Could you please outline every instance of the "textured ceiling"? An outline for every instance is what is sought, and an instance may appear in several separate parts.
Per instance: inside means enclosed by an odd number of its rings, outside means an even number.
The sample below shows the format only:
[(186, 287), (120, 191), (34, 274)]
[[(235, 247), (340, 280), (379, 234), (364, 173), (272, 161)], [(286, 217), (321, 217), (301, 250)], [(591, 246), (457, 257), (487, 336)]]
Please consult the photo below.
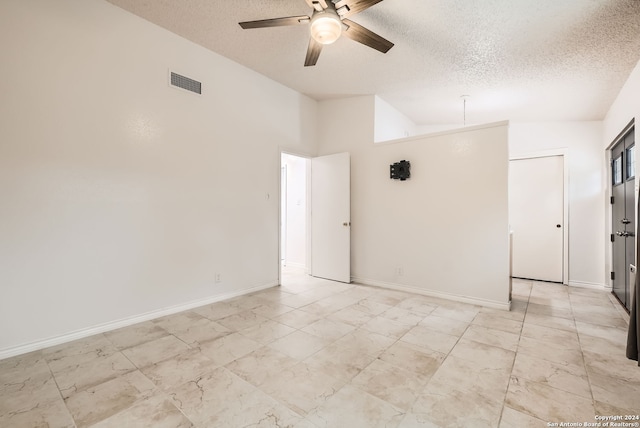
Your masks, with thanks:
[(306, 0), (107, 0), (143, 18), (318, 100), (353, 95), (376, 94), (420, 125), (462, 122), (462, 95), (469, 95), (466, 106), (467, 123), (480, 123), (507, 119), (523, 121), (568, 120), (601, 120), (640, 57), (640, 0), (386, 0), (350, 18), (396, 44), (386, 55), (344, 37), (324, 48), (315, 67), (303, 67), (309, 37), (307, 25), (242, 30), (237, 22), (297, 15), (310, 15)]

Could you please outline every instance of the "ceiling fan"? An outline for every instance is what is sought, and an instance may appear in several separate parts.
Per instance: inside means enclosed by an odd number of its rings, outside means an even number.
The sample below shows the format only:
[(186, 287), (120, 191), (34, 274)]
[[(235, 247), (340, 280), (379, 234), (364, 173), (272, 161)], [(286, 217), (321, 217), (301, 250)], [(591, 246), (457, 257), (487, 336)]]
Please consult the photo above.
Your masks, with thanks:
[(304, 66), (315, 66), (323, 46), (333, 43), (343, 34), (347, 37), (381, 52), (386, 53), (394, 44), (373, 32), (347, 18), (368, 8), (383, 0), (305, 0), (309, 6), (314, 9), (311, 16), (304, 15), (242, 22), (238, 24), (244, 29), (310, 24), (310, 39)]

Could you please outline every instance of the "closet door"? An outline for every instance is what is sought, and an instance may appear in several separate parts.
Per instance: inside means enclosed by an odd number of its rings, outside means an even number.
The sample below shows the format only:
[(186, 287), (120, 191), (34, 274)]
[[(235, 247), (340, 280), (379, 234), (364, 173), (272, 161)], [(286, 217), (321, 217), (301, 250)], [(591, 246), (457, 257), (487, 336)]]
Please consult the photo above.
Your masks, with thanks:
[(543, 157), (510, 160), (509, 168), (509, 218), (510, 226), (513, 231), (512, 256), (512, 277), (563, 283), (564, 205), (564, 156), (548, 156)]

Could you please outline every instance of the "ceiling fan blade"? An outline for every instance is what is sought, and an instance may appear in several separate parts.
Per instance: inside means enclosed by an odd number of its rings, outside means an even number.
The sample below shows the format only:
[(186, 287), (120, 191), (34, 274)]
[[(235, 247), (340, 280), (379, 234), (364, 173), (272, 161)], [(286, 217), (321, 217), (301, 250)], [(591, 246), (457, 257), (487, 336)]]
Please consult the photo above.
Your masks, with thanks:
[(384, 0), (341, 0), (335, 3), (336, 10), (346, 6), (348, 7), (340, 15), (344, 18), (348, 17), (357, 13), (361, 12), (378, 3)]
[(375, 33), (360, 25), (348, 19), (344, 19), (343, 23), (349, 27), (342, 33), (347, 37), (355, 41), (363, 44), (379, 51), (385, 53), (394, 46), (394, 44)]
[(319, 12), (320, 12), (328, 7), (326, 0), (306, 0), (307, 4), (312, 8)]
[(270, 19), (251, 21), (241, 22), (239, 24), (243, 29), (262, 28), (269, 27), (286, 26), (302, 24), (306, 24), (310, 21), (310, 17), (305, 15), (300, 16), (296, 16)]
[(305, 60), (304, 67), (311, 66), (315, 66), (317, 62), (322, 49), (323, 45), (315, 40), (314, 38), (310, 37), (310, 40)]

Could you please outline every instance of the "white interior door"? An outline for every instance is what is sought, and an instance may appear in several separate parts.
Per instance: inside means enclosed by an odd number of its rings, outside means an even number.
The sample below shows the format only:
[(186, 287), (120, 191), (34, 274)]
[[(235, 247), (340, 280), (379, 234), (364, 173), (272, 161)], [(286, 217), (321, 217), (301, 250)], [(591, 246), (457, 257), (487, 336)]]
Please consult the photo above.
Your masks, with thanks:
[(509, 171), (509, 213), (510, 225), (513, 232), (512, 261), (512, 276), (516, 277), (557, 282), (563, 282), (564, 197), (564, 185), (563, 156), (548, 156), (535, 158), (511, 160)]
[(311, 159), (311, 275), (319, 277), (349, 283), (351, 279), (350, 264), (350, 156), (348, 152), (318, 157)]

